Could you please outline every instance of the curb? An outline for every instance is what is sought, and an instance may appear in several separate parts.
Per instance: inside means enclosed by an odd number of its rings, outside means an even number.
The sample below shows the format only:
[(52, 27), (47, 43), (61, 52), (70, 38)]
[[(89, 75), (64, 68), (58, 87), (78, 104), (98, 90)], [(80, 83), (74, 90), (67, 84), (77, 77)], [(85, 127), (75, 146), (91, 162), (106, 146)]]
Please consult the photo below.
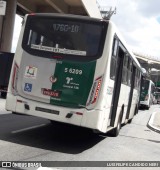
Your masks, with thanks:
[(154, 125), (154, 120), (156, 116), (156, 112), (153, 112), (155, 113), (151, 113), (153, 114), (151, 115), (149, 120), (147, 124), (147, 127), (152, 130), (158, 133), (160, 133), (160, 129), (155, 126)]

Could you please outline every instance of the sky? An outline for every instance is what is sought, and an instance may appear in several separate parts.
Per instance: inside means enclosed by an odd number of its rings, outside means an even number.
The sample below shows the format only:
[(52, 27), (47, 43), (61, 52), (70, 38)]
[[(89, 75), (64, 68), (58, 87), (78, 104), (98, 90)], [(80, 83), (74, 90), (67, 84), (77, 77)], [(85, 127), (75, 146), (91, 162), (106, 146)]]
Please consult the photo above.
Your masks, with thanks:
[(151, 58), (160, 60), (160, 0), (98, 0), (99, 4), (102, 6), (110, 6), (115, 7), (116, 5), (117, 10), (115, 15), (113, 15), (111, 19), (116, 25), (123, 36), (127, 43), (133, 51), (143, 54), (147, 56), (154, 56)]
[[(102, 6), (110, 6), (115, 7), (117, 8), (116, 13), (117, 14), (113, 15), (111, 19), (116, 25), (132, 51), (152, 57), (152, 58), (160, 60), (160, 0), (98, 0), (99, 4)], [(17, 39), (18, 39), (21, 26), (21, 19), (20, 17), (16, 15), (14, 34), (13, 41), (12, 52), (15, 52), (16, 47), (17, 43)]]

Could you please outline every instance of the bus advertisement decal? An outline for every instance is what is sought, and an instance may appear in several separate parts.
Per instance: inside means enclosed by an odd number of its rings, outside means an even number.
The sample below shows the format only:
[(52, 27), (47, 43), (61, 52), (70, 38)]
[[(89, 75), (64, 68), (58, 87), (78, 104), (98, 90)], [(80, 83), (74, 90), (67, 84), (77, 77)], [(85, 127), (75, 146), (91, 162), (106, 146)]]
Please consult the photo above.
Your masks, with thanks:
[(42, 87), (41, 91), (43, 95), (54, 97), (59, 98), (61, 93), (60, 91), (54, 91), (49, 89), (43, 88)]
[(37, 73), (37, 68), (33, 66), (26, 66), (24, 77), (29, 78), (36, 79)]
[[(95, 61), (84, 63), (78, 62), (64, 61), (61, 63), (57, 63), (56, 66), (55, 70), (54, 75), (57, 79), (58, 80), (54, 83), (52, 83), (52, 88), (51, 86), (52, 91), (61, 91), (61, 95), (60, 98), (52, 97), (51, 96), (50, 103), (54, 105), (55, 104), (67, 106), (69, 105), (74, 107), (78, 105), (86, 105), (86, 104), (90, 90), (90, 89), (92, 85), (95, 71), (96, 61)], [(61, 99), (59, 100), (56, 99)]]
[(86, 56), (87, 52), (85, 51), (77, 50), (73, 50), (62, 48), (58, 48), (58, 46), (54, 47), (43, 46), (41, 45), (31, 44), (31, 48), (34, 49), (39, 50), (52, 52), (57, 53), (66, 54), (75, 55)]

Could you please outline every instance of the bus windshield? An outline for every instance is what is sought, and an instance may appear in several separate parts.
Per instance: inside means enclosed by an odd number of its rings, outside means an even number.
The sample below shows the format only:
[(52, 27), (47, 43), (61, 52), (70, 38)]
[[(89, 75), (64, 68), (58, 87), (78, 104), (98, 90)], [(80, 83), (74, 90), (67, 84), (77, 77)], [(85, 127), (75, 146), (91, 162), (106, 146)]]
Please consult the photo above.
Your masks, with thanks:
[(97, 21), (86, 22), (79, 20), (78, 21), (73, 19), (60, 18), (36, 16), (32, 17), (28, 16), (26, 24), (26, 28), (24, 34), (23, 42), (23, 46), (24, 50), (25, 50), (31, 54), (38, 54), (38, 56), (48, 57), (47, 53), (48, 54), (55, 54), (62, 55), (63, 57), (67, 55), (74, 56), (85, 57), (89, 56), (93, 57), (98, 56), (100, 57), (99, 53), (101, 52), (102, 54), (103, 45), (101, 45), (105, 42), (101, 40), (103, 39), (104, 27), (102, 26), (103, 22)]

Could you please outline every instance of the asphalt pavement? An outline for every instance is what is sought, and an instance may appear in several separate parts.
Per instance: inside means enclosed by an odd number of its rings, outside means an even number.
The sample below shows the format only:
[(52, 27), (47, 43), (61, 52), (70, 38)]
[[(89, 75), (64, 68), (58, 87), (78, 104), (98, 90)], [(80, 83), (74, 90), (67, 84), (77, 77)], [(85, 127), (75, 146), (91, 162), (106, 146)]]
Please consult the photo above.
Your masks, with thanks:
[[(160, 147), (159, 145), (160, 141), (159, 134), (151, 130), (146, 127), (146, 123), (154, 125), (159, 122), (157, 116), (160, 109), (160, 105), (154, 105), (148, 110), (139, 110), (139, 112), (134, 118), (131, 124), (127, 124), (126, 126), (123, 126), (118, 137), (116, 138), (100, 134), (101, 135), (94, 134), (88, 129), (83, 128), (75, 127), (59, 124), (51, 124), (50, 121), (36, 117), (15, 115), (11, 114), (11, 112), (6, 112), (4, 107), (5, 103), (5, 99), (0, 99), (0, 161), (37, 161), (35, 162), (43, 161), (63, 161), (68, 162), (75, 161), (90, 161), (94, 162), (99, 161), (160, 161)], [(41, 168), (37, 170), (48, 170), (63, 169), (68, 170), (83, 169), (82, 167), (76, 168), (77, 167), (70, 168), (68, 164), (68, 167), (48, 168), (43, 169)], [(118, 170), (126, 170), (135, 169), (135, 167), (119, 167)], [(102, 168), (91, 167), (84, 167), (85, 170), (93, 169), (98, 170)], [(136, 167), (137, 170), (149, 169), (145, 167), (140, 168)], [(117, 169), (117, 167), (111, 167), (108, 169)], [(151, 169), (156, 169), (152, 167)]]

